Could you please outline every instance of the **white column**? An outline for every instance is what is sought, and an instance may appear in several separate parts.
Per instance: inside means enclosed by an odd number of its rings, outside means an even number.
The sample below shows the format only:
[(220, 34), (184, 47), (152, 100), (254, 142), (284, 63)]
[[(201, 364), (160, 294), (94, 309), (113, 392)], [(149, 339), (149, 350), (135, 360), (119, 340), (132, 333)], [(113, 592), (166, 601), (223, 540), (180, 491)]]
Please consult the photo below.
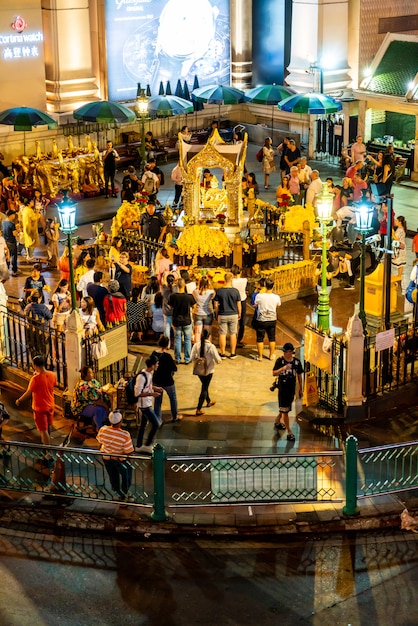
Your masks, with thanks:
[(356, 312), (350, 319), (348, 325), (346, 333), (347, 344), (346, 373), (346, 406), (349, 407), (361, 406), (364, 400), (362, 393), (363, 379), (364, 336), (362, 323)]
[(235, 88), (243, 89), (251, 87), (252, 79), (252, 0), (230, 0), (230, 22), (231, 44), (231, 83)]
[(70, 314), (67, 320), (67, 324), (65, 334), (65, 340), (67, 367), (68, 385), (68, 391), (72, 392), (76, 383), (80, 376), (79, 372), (82, 366), (82, 341), (84, 332), (82, 322), (79, 314), (77, 310), (73, 310)]
[(7, 335), (8, 331), (6, 322), (7, 314), (7, 305), (8, 297), (3, 284), (4, 283), (0, 283), (0, 362), (7, 358), (9, 356)]
[(42, 0), (42, 14), (45, 33), (44, 51), (45, 57), (46, 86), (48, 109), (54, 112), (63, 112), (72, 111), (83, 103), (92, 100), (98, 99), (98, 91), (97, 82), (93, 70), (89, 0)]
[(298, 92), (312, 91), (314, 86), (314, 77), (311, 73), (307, 73), (312, 62), (323, 68), (324, 92), (340, 89), (345, 89), (351, 81), (347, 59), (348, 55), (348, 0), (293, 0), (292, 15), (292, 40), (291, 59), (288, 68), (289, 74), (286, 79), (287, 83)]

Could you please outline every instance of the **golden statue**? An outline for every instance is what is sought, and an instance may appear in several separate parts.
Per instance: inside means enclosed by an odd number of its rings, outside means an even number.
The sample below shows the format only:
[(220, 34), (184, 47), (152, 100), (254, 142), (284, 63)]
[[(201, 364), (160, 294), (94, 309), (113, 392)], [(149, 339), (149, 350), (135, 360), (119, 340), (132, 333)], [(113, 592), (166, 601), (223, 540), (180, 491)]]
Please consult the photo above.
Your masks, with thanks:
[(85, 151), (88, 155), (89, 154), (93, 153), (93, 148), (91, 140), (90, 135), (86, 135), (86, 146)]

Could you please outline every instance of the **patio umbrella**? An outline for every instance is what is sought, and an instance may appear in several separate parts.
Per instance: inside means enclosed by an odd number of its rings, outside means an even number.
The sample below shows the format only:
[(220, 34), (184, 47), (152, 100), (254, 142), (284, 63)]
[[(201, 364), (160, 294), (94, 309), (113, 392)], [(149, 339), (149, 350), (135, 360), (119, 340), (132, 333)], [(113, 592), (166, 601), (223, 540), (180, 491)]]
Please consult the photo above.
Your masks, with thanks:
[(32, 128), (38, 126), (47, 125), (50, 130), (58, 127), (58, 123), (49, 115), (40, 110), (29, 107), (15, 107), (2, 111), (0, 114), (0, 124), (5, 125), (13, 126), (14, 131), (24, 131), (24, 152), (26, 152), (26, 131), (32, 131)]
[(182, 85), (180, 79), (177, 82), (176, 90), (174, 95), (181, 98), (184, 98), (183, 90)]
[(86, 104), (74, 111), (73, 115), (75, 119), (92, 122), (105, 123), (112, 123), (116, 122), (121, 123), (128, 122), (132, 122), (136, 120), (136, 114), (127, 107), (116, 102), (110, 101), (99, 101)]
[(244, 101), (256, 104), (268, 105), (272, 106), (272, 131), (274, 131), (274, 118), (275, 106), (284, 99), (294, 94), (294, 91), (286, 87), (280, 85), (274, 84), (268, 84), (260, 85), (250, 90), (245, 93)]
[(303, 114), (324, 115), (335, 113), (342, 109), (342, 104), (331, 97), (321, 93), (311, 92), (309, 93), (293, 95), (283, 100), (277, 105), (281, 111)]
[(193, 100), (200, 103), (217, 104), (219, 105), (219, 110), (218, 117), (220, 121), (220, 106), (223, 104), (236, 104), (244, 101), (244, 92), (238, 89), (225, 85), (211, 85), (193, 90), (191, 95)]
[(179, 97), (170, 95), (162, 95), (151, 97), (148, 102), (148, 111), (151, 115), (155, 115), (158, 117), (165, 117), (180, 114), (184, 114), (193, 112), (193, 106), (191, 102)]
[(164, 86), (162, 81), (160, 81), (160, 83), (158, 95), (164, 95)]

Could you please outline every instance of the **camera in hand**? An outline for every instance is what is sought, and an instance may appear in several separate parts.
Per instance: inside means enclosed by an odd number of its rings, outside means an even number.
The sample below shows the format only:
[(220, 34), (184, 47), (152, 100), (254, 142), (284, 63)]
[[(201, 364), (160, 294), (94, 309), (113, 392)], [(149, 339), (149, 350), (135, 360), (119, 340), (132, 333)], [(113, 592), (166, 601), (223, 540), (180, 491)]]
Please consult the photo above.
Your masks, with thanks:
[(277, 389), (278, 389), (279, 385), (278, 386), (278, 381), (276, 378), (270, 388), (270, 391), (273, 392)]

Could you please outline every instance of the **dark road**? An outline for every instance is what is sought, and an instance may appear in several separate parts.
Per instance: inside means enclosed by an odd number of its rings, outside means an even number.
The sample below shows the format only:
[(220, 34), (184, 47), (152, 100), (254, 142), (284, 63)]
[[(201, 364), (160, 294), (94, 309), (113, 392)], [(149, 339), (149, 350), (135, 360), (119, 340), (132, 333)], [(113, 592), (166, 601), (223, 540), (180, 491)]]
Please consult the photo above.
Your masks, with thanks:
[(224, 541), (205, 539), (155, 542), (151, 537), (134, 542), (71, 533), (60, 536), (45, 535), (22, 529), (0, 528), (1, 573), (1, 596), (0, 625), (5, 626), (96, 626), (119, 625), (170, 626), (294, 625), (335, 626), (380, 625), (407, 626), (418, 623), (416, 592), (418, 577), (418, 536), (394, 531), (311, 537), (293, 537), (259, 541)]

